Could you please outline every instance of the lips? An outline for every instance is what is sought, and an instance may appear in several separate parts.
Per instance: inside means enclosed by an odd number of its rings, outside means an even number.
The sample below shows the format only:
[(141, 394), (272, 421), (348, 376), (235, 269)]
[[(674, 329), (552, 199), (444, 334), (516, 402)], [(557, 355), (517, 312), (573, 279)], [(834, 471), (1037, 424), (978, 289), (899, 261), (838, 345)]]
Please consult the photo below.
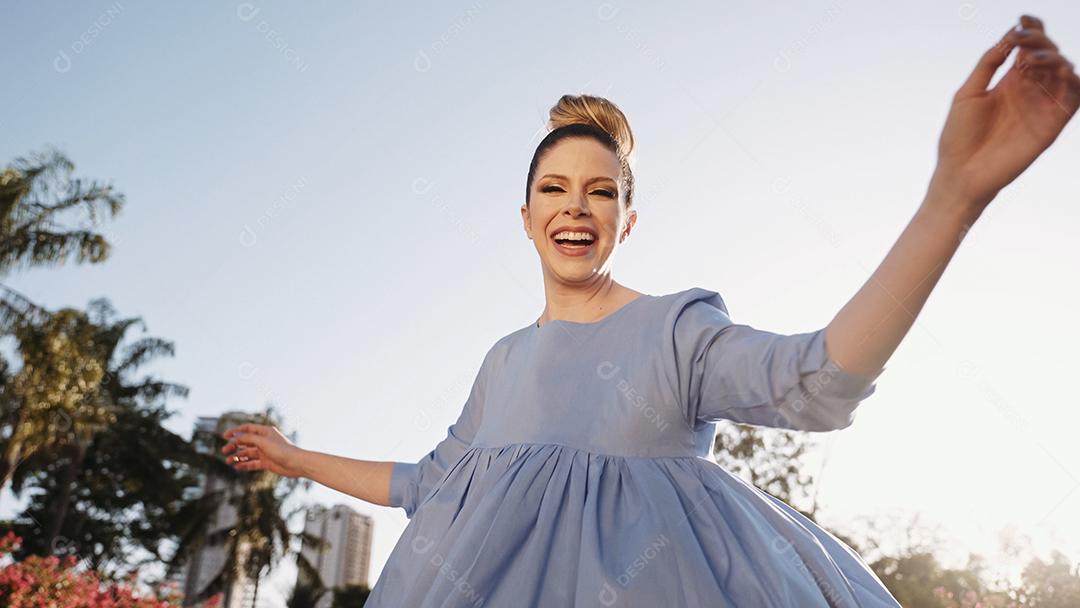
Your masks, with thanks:
[(593, 235), (593, 242), (595, 243), (598, 237), (597, 231), (587, 226), (578, 226), (570, 225), (560, 227), (552, 231), (550, 235), (553, 239), (555, 235), (565, 231), (574, 232), (584, 232)]
[(595, 244), (583, 245), (564, 245), (559, 243), (555, 243), (556, 250), (565, 255), (570, 256), (582, 256), (588, 254), (595, 246)]
[(588, 244), (577, 245), (565, 244), (560, 243), (552, 239), (555, 249), (560, 253), (564, 255), (574, 257), (588, 255), (596, 246), (597, 241), (594, 236), (594, 240)]

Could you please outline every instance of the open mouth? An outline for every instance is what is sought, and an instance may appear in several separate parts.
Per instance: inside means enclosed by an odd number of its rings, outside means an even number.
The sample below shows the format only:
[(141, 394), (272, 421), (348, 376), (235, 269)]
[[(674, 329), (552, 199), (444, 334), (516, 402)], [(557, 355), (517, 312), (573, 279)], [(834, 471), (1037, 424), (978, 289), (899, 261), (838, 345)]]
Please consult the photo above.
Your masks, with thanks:
[(564, 253), (572, 255), (579, 255), (587, 252), (596, 244), (597, 240), (596, 235), (588, 232), (570, 231), (563, 231), (553, 235), (552, 239), (556, 243), (557, 249)]

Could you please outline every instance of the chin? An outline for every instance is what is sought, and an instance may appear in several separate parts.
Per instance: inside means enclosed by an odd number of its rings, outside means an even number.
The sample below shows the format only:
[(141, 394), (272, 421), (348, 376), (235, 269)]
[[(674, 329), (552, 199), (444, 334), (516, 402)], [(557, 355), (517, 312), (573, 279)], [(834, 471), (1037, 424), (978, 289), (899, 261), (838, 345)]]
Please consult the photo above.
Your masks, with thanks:
[(553, 275), (562, 280), (569, 283), (577, 283), (586, 282), (595, 278), (599, 274), (598, 267), (594, 264), (589, 264), (581, 263), (575, 266), (564, 264), (555, 265), (550, 267)]

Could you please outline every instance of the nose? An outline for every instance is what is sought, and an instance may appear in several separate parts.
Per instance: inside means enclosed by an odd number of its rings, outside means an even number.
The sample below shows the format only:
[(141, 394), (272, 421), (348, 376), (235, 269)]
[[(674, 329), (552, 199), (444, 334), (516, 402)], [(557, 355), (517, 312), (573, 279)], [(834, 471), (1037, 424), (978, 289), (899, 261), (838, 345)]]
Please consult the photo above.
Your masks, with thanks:
[(577, 197), (573, 197), (572, 201), (568, 205), (567, 211), (574, 217), (581, 215), (590, 215), (588, 207), (587, 195), (583, 193)]

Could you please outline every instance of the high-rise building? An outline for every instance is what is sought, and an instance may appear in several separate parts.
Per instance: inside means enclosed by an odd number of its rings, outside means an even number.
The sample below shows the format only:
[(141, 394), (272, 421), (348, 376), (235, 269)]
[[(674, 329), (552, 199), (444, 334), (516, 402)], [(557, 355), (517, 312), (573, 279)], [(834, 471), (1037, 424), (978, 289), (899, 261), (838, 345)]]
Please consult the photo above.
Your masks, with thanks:
[[(226, 560), (226, 551), (224, 545), (211, 543), (205, 538), (215, 533), (233, 528), (237, 522), (237, 514), (231, 498), (241, 491), (239, 487), (220, 477), (206, 472), (203, 476), (202, 493), (207, 494), (221, 492), (222, 499), (212, 514), (204, 538), (187, 563), (183, 587), (186, 605), (194, 603), (196, 596), (221, 572)], [(232, 425), (255, 421), (251, 416), (242, 412), (229, 412), (219, 417), (201, 417), (197, 420), (193, 442), (200, 452), (209, 453), (215, 449), (213, 444), (204, 440), (208, 435), (219, 434)], [(224, 600), (220, 608), (237, 608), (250, 606), (256, 582), (240, 574), (224, 591)], [(241, 554), (248, 548), (242, 545), (238, 549)]]
[[(343, 587), (349, 585), (368, 585), (369, 567), (373, 528), (373, 521), (371, 517), (357, 512), (345, 505), (338, 504), (331, 508), (316, 506), (309, 510), (306, 517), (305, 533), (323, 540), (322, 546), (317, 547), (305, 542), (300, 552), (319, 574), (323, 588)], [(320, 599), (320, 606), (327, 603), (331, 597), (327, 594)], [(303, 573), (298, 576), (298, 583), (305, 583)]]

